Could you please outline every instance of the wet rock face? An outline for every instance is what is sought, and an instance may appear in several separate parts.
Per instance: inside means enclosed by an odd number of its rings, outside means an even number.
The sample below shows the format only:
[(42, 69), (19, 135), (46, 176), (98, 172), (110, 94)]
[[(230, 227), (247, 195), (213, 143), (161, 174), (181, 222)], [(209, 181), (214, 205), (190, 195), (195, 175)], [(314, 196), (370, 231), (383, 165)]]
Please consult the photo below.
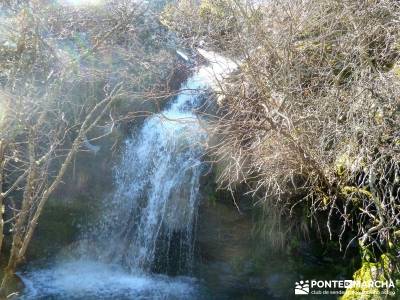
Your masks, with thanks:
[[(267, 281), (263, 273), (263, 269), (262, 262), (257, 265), (256, 260), (256, 255), (252, 255), (253, 248), (253, 239), (251, 234), (253, 226), (251, 219), (251, 215), (247, 212), (239, 212), (230, 200), (217, 199), (214, 201), (203, 200), (200, 208), (197, 238), (200, 260), (197, 271), (199, 276), (205, 280), (210, 289), (222, 295), (227, 295), (232, 292), (237, 296), (245, 290), (249, 295), (253, 293), (265, 296), (270, 294), (267, 287)], [(256, 270), (258, 267), (260, 271)]]
[(27, 253), (26, 260), (30, 262), (37, 260), (45, 260), (59, 254), (76, 242), (76, 240), (80, 238), (79, 233), (85, 227), (88, 220), (94, 219), (96, 212), (96, 208), (91, 201), (84, 195), (80, 195), (78, 198), (65, 202), (55, 198), (50, 199), (45, 208)]
[(232, 205), (234, 204), (223, 200), (218, 200), (211, 202), (206, 200), (202, 202), (200, 210), (198, 231), (197, 238), (201, 252), (201, 256), (205, 261), (222, 260), (227, 260), (245, 255), (246, 249), (250, 243), (251, 222), (249, 218), (246, 214), (242, 214)]
[(211, 201), (205, 198), (200, 207), (197, 238), (200, 260), (197, 269), (197, 275), (205, 281), (207, 286), (218, 299), (273, 299), (282, 295), (282, 289), (287, 289), (290, 284), (286, 282), (294, 276), (288, 273), (290, 272), (276, 266), (282, 266), (284, 262), (269, 252), (267, 247), (253, 235), (254, 225), (250, 210), (242, 209), (241, 214), (230, 199), (219, 198)]
[(202, 278), (212, 293), (218, 295), (217, 299), (290, 299), (294, 294), (294, 283), (301, 278), (317, 278), (329, 280), (346, 277), (340, 264), (345, 263), (341, 256), (332, 256), (332, 262), (321, 258), (328, 253), (322, 248), (319, 243), (293, 241), (293, 245), (299, 243), (295, 248), (291, 246), (278, 250), (271, 240), (264, 239), (256, 234), (256, 217), (254, 213), (257, 208), (250, 205), (252, 203), (243, 199), (239, 200), (240, 213), (235, 206), (230, 197), (223, 193), (209, 193), (208, 197), (201, 202), (198, 219), (197, 246), (199, 253), (199, 261), (196, 267), (195, 275)]
[(166, 210), (164, 217), (164, 224), (167, 228), (169, 232), (178, 232), (185, 229), (186, 224), (190, 221), (190, 208), (187, 201), (190, 197), (190, 180), (192, 175), (188, 174), (182, 185), (178, 186), (172, 190), (169, 200), (166, 204), (165, 210)]
[(200, 210), (197, 238), (200, 257), (200, 261), (197, 269), (198, 275), (205, 281), (207, 286), (218, 299), (274, 299), (282, 294), (281, 290), (287, 288), (286, 280), (292, 277), (283, 270), (274, 270), (276, 262), (269, 262), (266, 256), (268, 250), (257, 248), (252, 231), (254, 226), (250, 212), (245, 209), (240, 213), (231, 201), (218, 199), (214, 201), (203, 201)]

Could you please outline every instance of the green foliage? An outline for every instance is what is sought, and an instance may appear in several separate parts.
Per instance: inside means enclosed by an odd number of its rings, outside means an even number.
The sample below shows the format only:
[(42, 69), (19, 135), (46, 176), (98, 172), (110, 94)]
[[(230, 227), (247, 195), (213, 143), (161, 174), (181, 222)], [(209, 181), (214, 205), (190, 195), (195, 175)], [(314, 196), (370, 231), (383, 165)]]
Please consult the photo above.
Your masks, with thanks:
[(393, 272), (393, 264), (396, 258), (386, 254), (382, 254), (380, 258), (377, 262), (371, 262), (367, 260), (363, 261), (361, 268), (354, 273), (353, 280), (365, 283), (373, 281), (385, 281), (392, 280), (395, 284), (395, 288), (381, 288), (383, 289), (372, 287), (361, 287), (355, 286), (347, 289), (345, 294), (341, 298), (341, 300), (352, 300), (361, 299), (365, 300), (382, 299), (396, 299), (396, 293), (400, 290), (400, 285), (398, 284), (399, 274)]

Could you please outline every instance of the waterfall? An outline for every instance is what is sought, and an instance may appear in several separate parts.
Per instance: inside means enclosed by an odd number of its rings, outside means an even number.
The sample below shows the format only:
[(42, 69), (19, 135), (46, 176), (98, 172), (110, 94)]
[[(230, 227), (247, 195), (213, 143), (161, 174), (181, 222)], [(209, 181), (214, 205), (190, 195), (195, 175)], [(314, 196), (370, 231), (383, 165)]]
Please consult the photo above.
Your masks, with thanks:
[(106, 199), (103, 218), (94, 232), (103, 250), (99, 255), (106, 259), (110, 258), (113, 262), (122, 264), (134, 272), (141, 271), (148, 272), (152, 269), (169, 268), (170, 264), (165, 266), (155, 265), (155, 253), (164, 258), (173, 260), (175, 272), (187, 273), (192, 266), (194, 251), (194, 232), (197, 214), (199, 186), (201, 171), (201, 156), (203, 152), (202, 146), (206, 136), (192, 111), (199, 103), (198, 89), (205, 85), (203, 76), (198, 72), (185, 83), (180, 94), (165, 110), (148, 118), (138, 133), (125, 142), (121, 161), (115, 168), (115, 191), (111, 199)]
[(202, 167), (203, 144), (207, 136), (202, 128), (194, 111), (201, 103), (199, 89), (216, 86), (215, 78), (220, 80), (222, 75), (236, 67), (231, 63), (217, 55), (202, 51), (213, 59), (209, 65), (201, 67), (181, 86), (180, 93), (167, 106), (164, 110), (147, 118), (140, 130), (125, 141), (120, 161), (114, 168), (114, 185), (115, 189), (110, 197), (105, 197), (102, 202), (102, 216), (89, 232), (83, 234), (91, 243), (82, 243), (70, 258), (43, 268), (33, 267), (20, 275), (26, 287), (21, 299), (201, 299), (196, 280), (190, 277), (194, 258), (195, 231), (199, 201), (199, 190)]

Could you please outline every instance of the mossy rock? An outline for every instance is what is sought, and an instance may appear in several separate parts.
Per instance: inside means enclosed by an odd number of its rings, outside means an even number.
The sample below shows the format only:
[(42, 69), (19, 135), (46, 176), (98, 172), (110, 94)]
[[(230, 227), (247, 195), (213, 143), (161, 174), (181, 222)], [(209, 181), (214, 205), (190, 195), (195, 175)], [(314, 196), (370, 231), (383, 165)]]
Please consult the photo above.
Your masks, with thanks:
[[(392, 273), (391, 271), (392, 267), (392, 261), (388, 254), (382, 254), (378, 262), (374, 262), (364, 261), (360, 269), (355, 272), (353, 276), (353, 280), (361, 282), (363, 284), (368, 285), (369, 282), (374, 281), (388, 281), (388, 275)], [(364, 287), (354, 286), (347, 289), (345, 293), (341, 298), (341, 300), (365, 300), (388, 299), (397, 299), (395, 295), (396, 287), (392, 288)]]
[(393, 70), (394, 75), (399, 79), (400, 79), (400, 63), (398, 63), (394, 65)]

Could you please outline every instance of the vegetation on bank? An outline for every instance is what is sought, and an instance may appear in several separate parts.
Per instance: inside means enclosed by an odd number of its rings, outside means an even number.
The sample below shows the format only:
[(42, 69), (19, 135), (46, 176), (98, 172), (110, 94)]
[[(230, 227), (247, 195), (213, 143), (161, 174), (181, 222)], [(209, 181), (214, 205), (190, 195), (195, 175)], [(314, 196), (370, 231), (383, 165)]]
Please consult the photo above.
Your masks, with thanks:
[(219, 179), (222, 188), (234, 189), (237, 184), (246, 184), (256, 203), (265, 207), (267, 219), (291, 220), (291, 231), (316, 232), (322, 241), (335, 240), (344, 255), (349, 247), (360, 245), (371, 254), (370, 260), (377, 259), (385, 252), (394, 264), (387, 274), (393, 278), (399, 275), (400, 231), (400, 79), (398, 71), (400, 52), (400, 5), (398, 1), (352, 1), (309, 0), (305, 1), (253, 1), (207, 0), (198, 1), (180, 0), (166, 8), (161, 20), (169, 28), (176, 31), (189, 47), (203, 47), (221, 52), (237, 61), (240, 68), (221, 83), (217, 96), (219, 107), (212, 130), (219, 139), (210, 150), (222, 168)]

